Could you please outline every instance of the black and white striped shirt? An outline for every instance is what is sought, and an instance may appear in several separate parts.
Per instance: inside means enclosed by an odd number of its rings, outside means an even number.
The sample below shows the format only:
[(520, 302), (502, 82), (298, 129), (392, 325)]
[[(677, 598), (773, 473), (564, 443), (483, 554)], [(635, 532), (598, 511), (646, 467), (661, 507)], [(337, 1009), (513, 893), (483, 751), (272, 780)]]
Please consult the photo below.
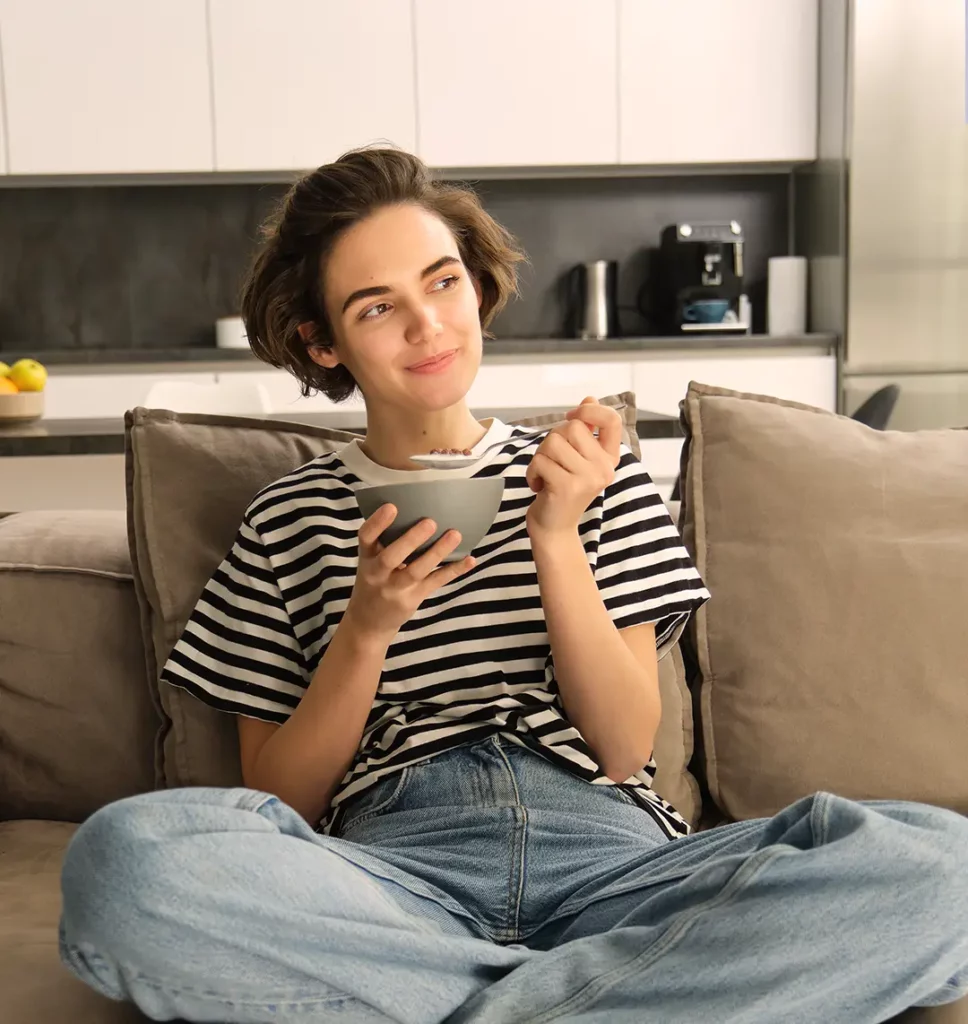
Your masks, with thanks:
[[(477, 448), (505, 439), (507, 443), (470, 469), (445, 471), (470, 476), (504, 476), (504, 495), (493, 525), (474, 551), (476, 567), (430, 596), (400, 631), (388, 651), (379, 686), (354, 762), (337, 789), (321, 828), (338, 833), (341, 804), (385, 776), (456, 745), (499, 732), (592, 784), (613, 785), (576, 728), (567, 719), (560, 699), (525, 518), (533, 495), (524, 474), (541, 438), (520, 438), (516, 429), (494, 420)], [(247, 509), (233, 547), (211, 577), (161, 675), (217, 709), (283, 723), (298, 704), (340, 622), (353, 587), (362, 517), (353, 494), (359, 486), (414, 478), (410, 472), (385, 469), (369, 460), (355, 440), (339, 452), (320, 456), (260, 491)], [(650, 477), (625, 446), (613, 481), (585, 512), (578, 529), (606, 609), (619, 629), (654, 622), (660, 657), (673, 645), (690, 614), (709, 596)], [(687, 822), (651, 788), (656, 766), (653, 759), (621, 786), (653, 816), (670, 838), (689, 833)]]

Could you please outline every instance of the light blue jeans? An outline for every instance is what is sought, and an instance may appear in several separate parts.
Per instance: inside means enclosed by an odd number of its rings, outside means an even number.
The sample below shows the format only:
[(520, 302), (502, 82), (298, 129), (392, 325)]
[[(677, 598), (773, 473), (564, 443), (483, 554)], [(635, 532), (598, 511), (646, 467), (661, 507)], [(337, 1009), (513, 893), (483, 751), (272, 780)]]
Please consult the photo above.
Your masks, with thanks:
[(668, 841), (645, 811), (616, 789), (589, 785), (524, 749), (494, 737), (447, 751), (378, 784), (351, 805), (341, 837), (322, 837), (278, 798), (248, 789), (184, 789), (157, 792), (112, 803), (89, 818), (70, 843), (63, 872), (62, 958), (74, 973), (108, 997), (133, 1001), (154, 1020), (490, 1024), (578, 1021), (587, 1024), (691, 1024), (697, 1021), (850, 1024), (885, 1021), (909, 1006), (951, 1002), (968, 992), (968, 818), (914, 802), (856, 802), (823, 792), (802, 798), (771, 818), (743, 822)]

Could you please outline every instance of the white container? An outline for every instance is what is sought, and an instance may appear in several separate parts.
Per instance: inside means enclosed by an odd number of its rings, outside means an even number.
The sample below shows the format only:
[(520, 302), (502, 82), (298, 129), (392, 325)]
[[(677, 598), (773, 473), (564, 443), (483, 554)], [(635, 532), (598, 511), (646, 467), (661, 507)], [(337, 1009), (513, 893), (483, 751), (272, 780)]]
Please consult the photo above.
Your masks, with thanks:
[(248, 337), (241, 317), (219, 318), (216, 322), (216, 347), (222, 349), (249, 349)]
[(771, 257), (768, 262), (767, 334), (773, 336), (805, 335), (807, 327), (807, 259), (800, 256)]

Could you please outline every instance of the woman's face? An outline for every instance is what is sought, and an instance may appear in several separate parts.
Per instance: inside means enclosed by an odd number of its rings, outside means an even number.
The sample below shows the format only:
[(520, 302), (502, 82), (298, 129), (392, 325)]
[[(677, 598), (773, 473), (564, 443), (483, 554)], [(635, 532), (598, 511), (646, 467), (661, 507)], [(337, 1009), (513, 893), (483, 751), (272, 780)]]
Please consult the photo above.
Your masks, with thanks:
[(310, 348), (313, 359), (325, 366), (345, 365), (353, 375), (369, 404), (379, 403), (415, 411), (435, 411), (455, 405), (465, 397), (481, 361), (480, 290), (461, 261), (457, 244), (448, 227), (436, 216), (412, 204), (384, 208), (346, 231), (335, 244), (323, 272), (323, 295), (336, 344), (331, 351)]

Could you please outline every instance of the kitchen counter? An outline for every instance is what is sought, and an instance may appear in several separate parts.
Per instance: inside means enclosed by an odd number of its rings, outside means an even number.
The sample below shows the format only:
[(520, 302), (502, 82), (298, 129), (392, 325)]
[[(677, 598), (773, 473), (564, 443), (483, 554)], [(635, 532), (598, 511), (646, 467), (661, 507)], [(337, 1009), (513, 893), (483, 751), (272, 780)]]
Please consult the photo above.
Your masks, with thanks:
[[(89, 455), (119, 454), (124, 452), (124, 423), (122, 418), (98, 419), (43, 419), (33, 422), (0, 426), (0, 456)], [(276, 413), (255, 418), (297, 423), (347, 430), (362, 433), (365, 423), (365, 413), (361, 410), (345, 409), (328, 411), (292, 413)], [(637, 416), (637, 433), (640, 438), (646, 439), (683, 437), (682, 430), (678, 417), (638, 409)], [(551, 411), (547, 408), (530, 408), (478, 409), (473, 412), (482, 419), (494, 415), (506, 422)]]
[[(484, 359), (534, 355), (582, 355), (659, 352), (687, 352), (691, 350), (772, 349), (783, 348), (796, 349), (811, 348), (835, 350), (840, 341), (836, 334), (807, 334), (795, 336), (709, 334), (662, 337), (612, 338), (597, 342), (571, 338), (498, 339), (484, 342)], [(79, 348), (59, 350), (8, 351), (0, 347), (0, 360), (10, 364), (20, 358), (35, 358), (56, 373), (61, 368), (122, 366), (156, 364), (191, 364), (264, 365), (247, 349), (220, 349), (210, 346), (137, 349)]]

